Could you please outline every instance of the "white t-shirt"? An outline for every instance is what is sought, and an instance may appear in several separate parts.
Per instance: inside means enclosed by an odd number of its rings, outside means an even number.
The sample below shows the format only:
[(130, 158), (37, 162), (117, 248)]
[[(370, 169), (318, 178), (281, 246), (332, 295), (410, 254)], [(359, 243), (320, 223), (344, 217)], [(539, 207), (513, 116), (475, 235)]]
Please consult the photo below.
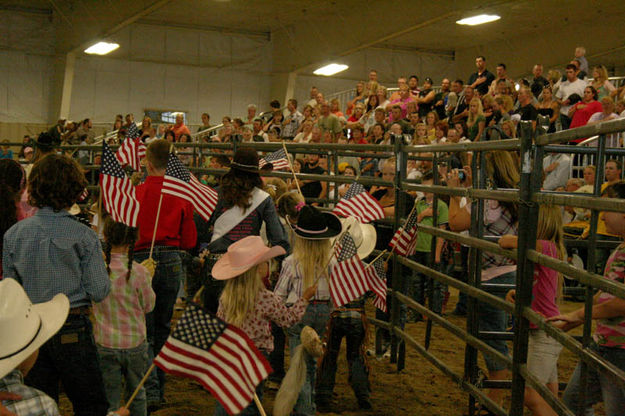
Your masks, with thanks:
[[(566, 100), (571, 94), (577, 93), (581, 97), (583, 97), (584, 90), (587, 85), (586, 81), (577, 78), (574, 82), (566, 81), (562, 82), (556, 94), (556, 98), (560, 99), (562, 101)], [(572, 105), (566, 106), (561, 106), (560, 113), (568, 117), (568, 112)]]

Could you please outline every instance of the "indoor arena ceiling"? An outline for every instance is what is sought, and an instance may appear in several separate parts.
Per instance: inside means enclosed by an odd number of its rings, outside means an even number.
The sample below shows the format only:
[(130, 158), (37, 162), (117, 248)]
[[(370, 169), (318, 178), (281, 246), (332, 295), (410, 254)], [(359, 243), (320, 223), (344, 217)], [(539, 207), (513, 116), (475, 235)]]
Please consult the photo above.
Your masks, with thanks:
[[(421, 51), (428, 53), (452, 54), (460, 49), (474, 47), (492, 42), (505, 42), (573, 29), (581, 33), (590, 28), (620, 26), (625, 13), (621, 0), (588, 1), (584, 0), (502, 0), (496, 1), (448, 0), (425, 1), (419, 0), (382, 0), (372, 1), (350, 0), (67, 0), (0, 0), (0, 10), (47, 15), (55, 22), (57, 54), (79, 49), (95, 39), (104, 38), (133, 23), (211, 31), (231, 32), (243, 35), (264, 37), (274, 40), (274, 60), (283, 59), (288, 70), (301, 70), (328, 56), (343, 56), (368, 47)], [(501, 20), (486, 25), (473, 27), (455, 25), (455, 21), (466, 16), (489, 12), (500, 14)], [(614, 38), (606, 49), (623, 49), (623, 41)], [(557, 46), (538, 44), (539, 49)]]

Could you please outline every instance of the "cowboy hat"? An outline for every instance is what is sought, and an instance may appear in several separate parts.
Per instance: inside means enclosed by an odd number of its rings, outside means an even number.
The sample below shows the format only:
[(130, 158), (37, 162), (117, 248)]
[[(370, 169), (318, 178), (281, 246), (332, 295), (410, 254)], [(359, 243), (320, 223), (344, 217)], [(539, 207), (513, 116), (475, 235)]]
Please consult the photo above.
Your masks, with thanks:
[(375, 248), (377, 238), (377, 234), (374, 226), (370, 224), (363, 224), (356, 218), (352, 216), (340, 219), (345, 231), (349, 226), (349, 232), (357, 248), (357, 252), (360, 259), (366, 258)]
[(267, 247), (260, 236), (248, 236), (232, 244), (228, 248), (227, 253), (220, 258), (213, 267), (211, 274), (216, 280), (226, 280), (240, 275), (254, 266), (267, 261), (272, 258), (277, 256), (286, 254), (285, 248), (279, 246)]
[(320, 211), (316, 208), (309, 205), (304, 205), (299, 213), (297, 224), (291, 224), (293, 231), (300, 237), (306, 239), (327, 239), (336, 236), (342, 232), (342, 226), (340, 220), (335, 214)]
[(247, 147), (242, 147), (237, 150), (234, 155), (232, 161), (230, 165), (231, 170), (237, 170), (250, 173), (260, 173), (259, 164), (259, 160), (258, 153), (253, 148)]
[(8, 278), (0, 281), (0, 379), (9, 373), (29, 357), (62, 327), (69, 313), (69, 299), (63, 294), (58, 294), (50, 301), (33, 305), (21, 285), (16, 280)]

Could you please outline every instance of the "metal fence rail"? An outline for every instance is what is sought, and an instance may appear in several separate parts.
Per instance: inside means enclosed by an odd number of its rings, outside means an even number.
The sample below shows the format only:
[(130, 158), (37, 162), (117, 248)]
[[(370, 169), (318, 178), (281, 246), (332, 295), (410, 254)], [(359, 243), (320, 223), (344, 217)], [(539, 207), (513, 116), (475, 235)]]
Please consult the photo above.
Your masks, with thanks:
[[(574, 152), (570, 146), (552, 146), (575, 138), (599, 135), (598, 146), (592, 149), (597, 161), (598, 172), (602, 172), (605, 158), (612, 152), (605, 147), (606, 134), (625, 131), (625, 120), (616, 120), (597, 125), (551, 134), (533, 133), (529, 124), (522, 124), (520, 139), (459, 144), (416, 146), (405, 146), (399, 140), (388, 146), (286, 143), (289, 153), (314, 153), (325, 155), (333, 162), (332, 175), (296, 174), (299, 180), (317, 180), (336, 185), (357, 181), (365, 185), (394, 186), (397, 192), (420, 191), (434, 193), (434, 226), (418, 225), (418, 231), (431, 234), (433, 248), (439, 238), (469, 246), (469, 275), (466, 283), (433, 268), (431, 264), (420, 264), (409, 258), (393, 254), (393, 287), (389, 289), (391, 298), (389, 322), (368, 318), (377, 327), (389, 330), (392, 336), (391, 360), (400, 371), (405, 364), (405, 345), (410, 346), (469, 394), (468, 413), (474, 415), (476, 400), (498, 415), (522, 416), (525, 383), (540, 393), (559, 415), (573, 416), (578, 409), (569, 409), (530, 373), (526, 368), (528, 339), (531, 322), (543, 330), (579, 358), (582, 364), (582, 383), (586, 382), (589, 368), (600, 370), (610, 376), (617, 385), (625, 386), (625, 373), (590, 350), (591, 334), (591, 314), (593, 290), (598, 289), (625, 299), (625, 285), (605, 279), (594, 271), (594, 248), (602, 246), (595, 233), (600, 210), (625, 212), (625, 199), (598, 199), (602, 176), (596, 175), (593, 197), (540, 191), (544, 151)], [(592, 210), (590, 238), (585, 242), (589, 257), (587, 270), (577, 269), (564, 262), (537, 252), (535, 246), (539, 203), (579, 207)], [(581, 342), (551, 325), (531, 309), (531, 294), (534, 268), (536, 264), (547, 266), (576, 280), (584, 287), (586, 312)], [(405, 294), (405, 276), (401, 268), (420, 273), (429, 279), (455, 288), (469, 296), (466, 331)], [(416, 184), (406, 180), (406, 169), (408, 158), (431, 159), (436, 173), (440, 153), (455, 151), (472, 152), (473, 187), (469, 188), (453, 188), (441, 185), (437, 174), (433, 185)], [(519, 242), (517, 250), (506, 250), (484, 235), (484, 200), (495, 200), (517, 203), (519, 208)], [(482, 252), (489, 252), (517, 261), (516, 300), (514, 305), (491, 293), (480, 282)], [(500, 150), (520, 152), (521, 168), (521, 181), (518, 189), (487, 189), (484, 170), (487, 153)], [(337, 161), (340, 155), (373, 155), (380, 158), (396, 157), (396, 179), (392, 182), (370, 177), (345, 177), (339, 174)], [(472, 222), (470, 236), (441, 229), (437, 225), (436, 205), (440, 196), (460, 196), (470, 199)], [(434, 323), (466, 343), (464, 374), (459, 374), (428, 350)], [(478, 302), (483, 302), (513, 315), (515, 319), (514, 333), (485, 333), (478, 328)], [(281, 143), (180, 143), (174, 147), (192, 149), (188, 152), (198, 159), (218, 151), (230, 154), (240, 145), (254, 147), (259, 151), (274, 151), (281, 147)], [(504, 363), (511, 370), (512, 380), (479, 384), (477, 369), (477, 354), (478, 350)], [(406, 333), (402, 326), (402, 304), (428, 317), (424, 345)], [(509, 411), (505, 410), (486, 396), (483, 386), (494, 388), (511, 388), (512, 396)], [(513, 340), (512, 357), (503, 355), (484, 342), (487, 338)], [(193, 172), (220, 175), (226, 171), (192, 167)], [(63, 149), (100, 151), (98, 146), (67, 146)], [(399, 214), (392, 219), (383, 221), (397, 229), (403, 223)], [(396, 197), (395, 213), (403, 212), (403, 198)], [(290, 179), (293, 175), (283, 172), (273, 172), (266, 175)], [(314, 201), (337, 203), (338, 197), (336, 191), (334, 198)], [(430, 306), (434, 295), (431, 289), (427, 295)], [(85, 169), (99, 169), (99, 166), (91, 165)]]

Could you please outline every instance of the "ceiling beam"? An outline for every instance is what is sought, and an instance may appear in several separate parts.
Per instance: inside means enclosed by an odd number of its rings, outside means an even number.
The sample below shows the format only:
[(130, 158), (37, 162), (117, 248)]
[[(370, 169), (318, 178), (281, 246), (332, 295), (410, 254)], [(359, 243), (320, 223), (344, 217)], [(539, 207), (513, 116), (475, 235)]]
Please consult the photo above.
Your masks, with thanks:
[(53, 10), (49, 8), (45, 8), (32, 6), (6, 5), (0, 5), (0, 11), (7, 11), (16, 13), (31, 14), (41, 15), (52, 16)]
[(455, 50), (432, 49), (430, 48), (412, 47), (408, 46), (398, 45), (381, 44), (369, 47), (369, 49), (378, 50), (403, 51), (401, 52), (413, 52), (419, 54), (436, 56), (449, 58), (453, 60), (455, 56)]
[(137, 20), (136, 23), (139, 24), (152, 26), (176, 28), (198, 31), (205, 32), (215, 32), (224, 34), (239, 35), (249, 37), (260, 38), (269, 41), (271, 38), (271, 32), (257, 31), (227, 27), (204, 25), (199, 25), (183, 23), (166, 22), (150, 19), (143, 18)]

